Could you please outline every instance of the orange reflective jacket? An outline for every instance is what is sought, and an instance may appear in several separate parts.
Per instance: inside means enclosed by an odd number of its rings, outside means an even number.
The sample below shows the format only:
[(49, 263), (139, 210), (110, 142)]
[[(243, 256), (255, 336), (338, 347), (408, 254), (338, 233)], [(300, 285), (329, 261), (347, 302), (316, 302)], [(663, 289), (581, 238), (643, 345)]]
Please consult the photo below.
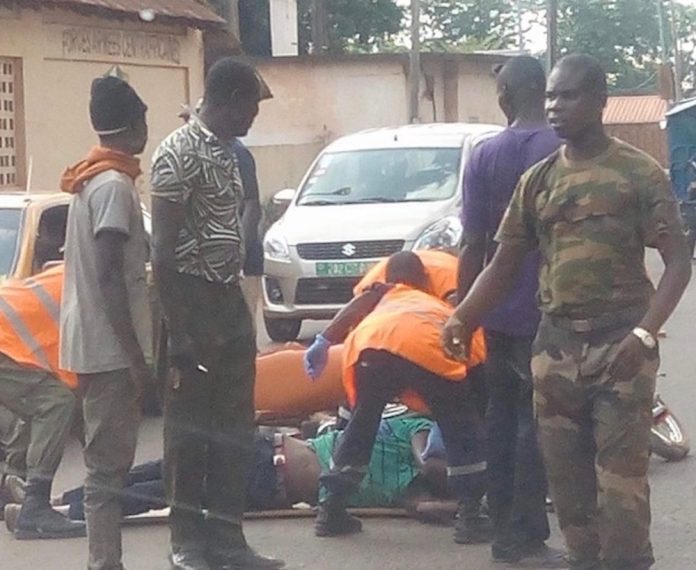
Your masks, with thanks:
[[(457, 290), (457, 281), (458, 259), (453, 255), (444, 251), (434, 250), (421, 250), (413, 252), (422, 260), (429, 282), (428, 292), (445, 301), (449, 295)], [(356, 297), (373, 284), (379, 282), (386, 282), (386, 269), (388, 258), (382, 260), (370, 270), (354, 288), (353, 292)]]
[[(344, 344), (343, 363), (343, 384), (350, 406), (355, 406), (357, 399), (357, 389), (354, 369), (363, 350), (370, 349), (388, 351), (450, 381), (462, 381), (467, 377), (468, 369), (484, 362), (486, 355), (486, 347), (482, 330), (478, 329), (473, 337), (470, 360), (465, 363), (451, 358), (443, 351), (442, 334), (445, 323), (455, 310), (450, 305), (431, 295), (404, 285), (398, 285), (386, 293), (375, 309), (350, 333)], [(412, 393), (401, 394), (401, 400), (413, 410), (427, 409), (421, 398)]]
[(62, 264), (25, 280), (10, 279), (4, 282), (0, 288), (0, 352), (4, 354), (18, 363), (48, 371), (58, 377), (71, 389), (77, 388), (77, 377), (73, 374), (59, 369), (59, 331), (60, 309), (64, 269)]

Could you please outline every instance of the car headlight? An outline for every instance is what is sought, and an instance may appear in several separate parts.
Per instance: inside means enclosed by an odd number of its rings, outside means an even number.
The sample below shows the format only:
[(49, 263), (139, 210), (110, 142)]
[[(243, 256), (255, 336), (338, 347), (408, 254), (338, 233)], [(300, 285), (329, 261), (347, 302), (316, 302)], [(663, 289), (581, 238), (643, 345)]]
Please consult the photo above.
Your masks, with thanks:
[(414, 250), (427, 249), (459, 249), (463, 229), (460, 219), (456, 216), (448, 216), (427, 227), (416, 241), (413, 247)]
[(286, 240), (274, 224), (267, 232), (263, 242), (263, 246), (265, 257), (272, 261), (290, 262), (290, 257), (289, 248)]

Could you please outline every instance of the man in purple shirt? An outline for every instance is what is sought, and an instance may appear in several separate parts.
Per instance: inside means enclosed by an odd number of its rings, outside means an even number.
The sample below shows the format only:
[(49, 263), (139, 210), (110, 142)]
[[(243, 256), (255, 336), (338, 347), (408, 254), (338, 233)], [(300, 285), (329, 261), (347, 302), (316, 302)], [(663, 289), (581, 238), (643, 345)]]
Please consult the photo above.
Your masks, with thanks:
[[(492, 558), (497, 561), (533, 563), (535, 568), (566, 567), (561, 553), (544, 546), (550, 534), (545, 505), (547, 487), (543, 464), (537, 441), (532, 401), (531, 346), (540, 320), (536, 297), (538, 282), (539, 254), (535, 252), (528, 255), (521, 278), (506, 299), (483, 320), (489, 350), (485, 373), (489, 401), (486, 415), (488, 434), (488, 499), (493, 528)], [(464, 297), (495, 250), (494, 235), (521, 176), (528, 168), (557, 150), (561, 143), (546, 122), (544, 110), (545, 74), (539, 62), (530, 56), (519, 56), (508, 61), (499, 71), (497, 81), (499, 104), (508, 119), (509, 128), (481, 144), (473, 151), (466, 168), (463, 193), (464, 246), (460, 254), (459, 275), (459, 296)]]

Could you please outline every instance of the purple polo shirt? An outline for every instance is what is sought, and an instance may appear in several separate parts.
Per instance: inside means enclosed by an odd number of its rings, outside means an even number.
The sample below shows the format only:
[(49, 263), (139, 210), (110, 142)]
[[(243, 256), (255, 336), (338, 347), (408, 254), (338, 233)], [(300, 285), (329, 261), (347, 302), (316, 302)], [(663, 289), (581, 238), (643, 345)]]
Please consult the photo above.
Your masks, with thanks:
[[(520, 177), (526, 170), (549, 155), (560, 146), (560, 141), (551, 128), (530, 130), (513, 128), (508, 128), (501, 133), (479, 145), (473, 152), (466, 166), (464, 181), (462, 219), (465, 236), (475, 237), (485, 236), (488, 244), (488, 258), (490, 261), (497, 244), (492, 240)], [(516, 336), (530, 336), (536, 334), (539, 318), (537, 301), (538, 275), (540, 260), (538, 251), (528, 255), (518, 282), (501, 304), (485, 316), (482, 323), (486, 329)]]

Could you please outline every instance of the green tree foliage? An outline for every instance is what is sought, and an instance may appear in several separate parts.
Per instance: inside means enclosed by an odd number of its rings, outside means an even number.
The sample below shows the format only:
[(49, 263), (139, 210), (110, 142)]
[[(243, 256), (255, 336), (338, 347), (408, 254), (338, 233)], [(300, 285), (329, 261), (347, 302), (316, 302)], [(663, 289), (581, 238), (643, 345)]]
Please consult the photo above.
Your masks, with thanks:
[[(617, 89), (655, 87), (655, 63), (659, 60), (660, 50), (660, 29), (658, 23), (657, 3), (653, 0), (560, 0), (558, 17), (559, 37), (559, 46), (562, 53), (578, 52), (591, 54), (599, 59), (608, 73), (612, 84)], [(669, 8), (666, 1), (665, 15)]]
[[(396, 37), (404, 28), (404, 9), (393, 0), (326, 0), (328, 40), (327, 52), (332, 53), (359, 52), (368, 53), (392, 48)], [(311, 47), (311, 0), (299, 0), (298, 5), (300, 16), (300, 45), (303, 52), (309, 51)]]
[[(656, 65), (661, 59), (660, 32), (656, 0), (558, 0), (558, 42), (562, 54), (577, 52), (588, 53), (598, 58), (608, 72), (612, 87), (616, 90), (653, 90), (656, 84)], [(466, 0), (460, 1), (424, 0), (424, 36), (426, 48), (436, 51), (467, 51), (485, 49), (508, 49), (517, 47), (518, 16), (521, 10), (523, 26), (538, 24), (533, 28), (538, 34), (545, 21), (545, 0)], [(682, 53), (683, 69), (688, 70), (691, 75), (696, 64), (696, 55), (691, 53), (696, 45), (696, 8), (677, 1), (662, 0), (665, 19), (665, 40), (670, 53), (673, 47), (669, 24), (672, 4), (675, 8), (676, 32), (688, 54)], [(690, 85), (696, 80), (690, 77)]]
[(470, 51), (474, 49), (503, 49), (513, 47), (516, 41), (517, 20), (514, 0), (474, 0), (466, 1), (424, 0), (423, 7), (425, 44), (437, 51), (442, 50)]

